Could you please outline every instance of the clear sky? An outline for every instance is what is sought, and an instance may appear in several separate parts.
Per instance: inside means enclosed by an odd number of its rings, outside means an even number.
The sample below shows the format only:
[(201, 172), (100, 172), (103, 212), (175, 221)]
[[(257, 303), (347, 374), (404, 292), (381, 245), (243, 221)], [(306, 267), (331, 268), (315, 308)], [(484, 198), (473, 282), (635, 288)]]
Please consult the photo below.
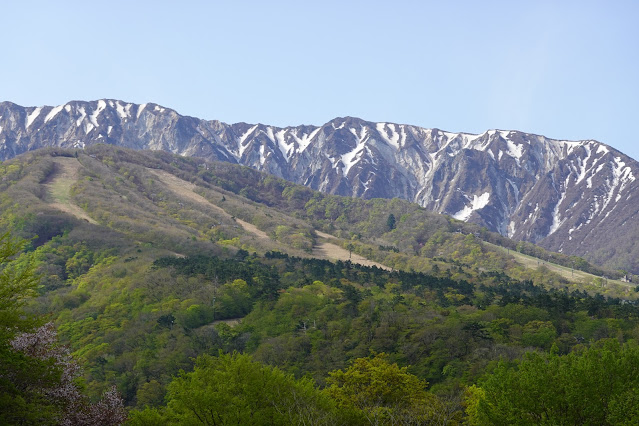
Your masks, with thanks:
[(154, 102), (188, 115), (232, 123), (240, 121), (275, 125), (322, 124), (338, 116), (356, 116), (367, 120), (403, 123), (451, 131), (479, 133), (489, 129), (515, 129), (561, 139), (598, 139), (639, 160), (639, 1), (485, 1), (298, 1), (90, 1), (0, 1), (1, 30), (0, 69), (0, 98), (25, 106), (58, 105), (71, 100), (119, 99), (135, 103)]

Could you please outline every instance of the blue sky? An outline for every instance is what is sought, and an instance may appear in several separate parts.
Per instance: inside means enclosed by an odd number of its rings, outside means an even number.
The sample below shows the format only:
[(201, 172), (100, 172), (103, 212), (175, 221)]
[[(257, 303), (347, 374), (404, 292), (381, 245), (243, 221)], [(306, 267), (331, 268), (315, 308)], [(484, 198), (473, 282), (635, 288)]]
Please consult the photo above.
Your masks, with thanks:
[(280, 126), (323, 123), (338, 116), (354, 116), (369, 120), (412, 124), (430, 128), (478, 133), (491, 129), (515, 129), (562, 139), (597, 139), (639, 160), (639, 2), (635, 1), (370, 1), (133, 1), (84, 2), (62, 1), (2, 2), (2, 50), (0, 56), (0, 98), (25, 106), (56, 105), (72, 100), (111, 98), (140, 103), (154, 102), (192, 116), (229, 122), (265, 123)]

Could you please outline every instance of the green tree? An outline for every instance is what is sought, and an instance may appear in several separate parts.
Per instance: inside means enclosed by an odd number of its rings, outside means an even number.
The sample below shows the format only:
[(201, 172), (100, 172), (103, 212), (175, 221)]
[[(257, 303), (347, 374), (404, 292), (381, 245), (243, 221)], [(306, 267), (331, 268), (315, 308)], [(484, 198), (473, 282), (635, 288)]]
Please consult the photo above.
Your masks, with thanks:
[(387, 224), (386, 222), (389, 231), (395, 229), (396, 225), (396, 219), (394, 215), (394, 214), (390, 213), (387, 219)]
[(136, 396), (137, 400), (138, 407), (152, 406), (161, 406), (164, 399), (165, 393), (165, 388), (158, 381), (154, 380), (149, 381), (138, 388)]
[(0, 236), (0, 424), (87, 424), (115, 425), (124, 422), (126, 415), (120, 396), (114, 388), (104, 393), (101, 401), (93, 405), (81, 392), (76, 383), (81, 370), (70, 355), (68, 349), (57, 342), (57, 334), (52, 323), (37, 327), (43, 320), (24, 314), (23, 307), (29, 297), (33, 296), (39, 281), (28, 258), (16, 261), (16, 257), (25, 245), (25, 241), (13, 238), (8, 233)]
[(194, 370), (189, 373), (183, 372), (168, 385), (167, 407), (163, 409), (147, 409), (133, 413), (132, 424), (143, 425), (150, 424), (211, 425), (241, 424), (246, 425), (335, 424), (351, 422), (337, 411), (335, 403), (316, 388), (313, 381), (309, 379), (296, 380), (291, 376), (274, 367), (266, 366), (252, 360), (249, 355), (235, 353), (231, 354), (221, 354), (217, 357), (202, 355), (197, 358)]
[(248, 285), (243, 279), (235, 279), (233, 282), (223, 285), (220, 290), (218, 314), (216, 319), (233, 318), (241, 317), (250, 312), (253, 303), (251, 297)]
[(358, 358), (345, 371), (337, 370), (330, 373), (327, 382), (330, 386), (326, 388), (325, 392), (337, 401), (340, 406), (346, 408), (353, 407), (361, 411), (371, 424), (390, 423), (408, 424), (413, 423), (418, 424), (428, 422), (436, 415), (438, 403), (437, 399), (426, 391), (426, 382), (407, 372), (407, 367), (400, 367), (395, 363), (390, 363), (386, 354), (382, 353), (368, 358)]
[(551, 347), (553, 340), (556, 338), (557, 334), (556, 330), (552, 323), (553, 322), (534, 320), (529, 322), (523, 327), (521, 341), (524, 346), (533, 346), (546, 349), (547, 351)]
[(55, 421), (56, 407), (38, 390), (34, 389), (33, 384), (38, 383), (40, 388), (53, 386), (60, 378), (61, 371), (51, 368), (53, 363), (28, 356), (23, 352), (14, 350), (11, 343), (17, 336), (34, 328), (36, 322), (34, 318), (25, 316), (22, 309), (28, 298), (34, 295), (38, 282), (31, 264), (20, 264), (14, 260), (25, 245), (25, 241), (14, 238), (5, 232), (0, 238), (0, 404), (0, 424), (11, 424), (20, 422), (50, 424)]
[(24, 263), (15, 261), (16, 257), (26, 245), (26, 241), (13, 238), (6, 232), (0, 238), (0, 331), (3, 341), (16, 334), (31, 329), (34, 325), (33, 318), (25, 317), (22, 309), (27, 300), (34, 295), (39, 282), (34, 273), (34, 266), (29, 262)]
[(493, 424), (548, 425), (567, 424), (600, 425), (618, 424), (621, 419), (628, 424), (639, 424), (639, 412), (631, 402), (639, 400), (639, 346), (629, 343), (622, 346), (616, 339), (598, 341), (592, 347), (561, 356), (554, 351), (550, 354), (530, 353), (514, 368), (502, 363), (494, 372), (487, 377), (481, 388), (469, 393), (467, 413), (470, 419), (469, 424)]

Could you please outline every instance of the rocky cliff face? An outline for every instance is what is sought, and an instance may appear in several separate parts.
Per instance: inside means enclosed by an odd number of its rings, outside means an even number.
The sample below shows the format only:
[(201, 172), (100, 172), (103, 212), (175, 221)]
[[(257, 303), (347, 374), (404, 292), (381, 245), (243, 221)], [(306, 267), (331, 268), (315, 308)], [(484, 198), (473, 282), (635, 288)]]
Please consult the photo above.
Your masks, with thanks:
[(515, 131), (490, 130), (479, 135), (459, 133), (388, 123), (373, 123), (354, 118), (337, 118), (321, 126), (303, 126), (280, 128), (259, 124), (229, 124), (183, 116), (172, 110), (153, 104), (130, 104), (115, 100), (100, 100), (91, 102), (74, 101), (57, 107), (23, 107), (7, 102), (0, 104), (0, 158), (4, 160), (33, 149), (50, 146), (81, 148), (90, 144), (105, 143), (139, 149), (166, 150), (177, 154), (240, 163), (328, 193), (366, 198), (381, 197), (399, 197), (413, 201), (431, 210), (448, 214), (460, 220), (476, 222), (515, 239), (534, 242), (553, 250), (584, 256), (600, 261), (620, 260), (620, 265), (627, 265), (628, 246), (634, 247), (634, 237), (639, 231), (639, 204), (632, 196), (637, 193), (638, 162), (597, 141), (562, 141)]

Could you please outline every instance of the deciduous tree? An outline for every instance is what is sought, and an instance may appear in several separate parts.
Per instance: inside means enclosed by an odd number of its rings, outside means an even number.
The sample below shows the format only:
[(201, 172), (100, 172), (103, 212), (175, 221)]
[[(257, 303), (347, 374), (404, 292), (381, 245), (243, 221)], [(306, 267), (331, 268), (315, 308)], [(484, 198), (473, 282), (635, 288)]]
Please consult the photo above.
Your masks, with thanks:
[(189, 373), (183, 372), (169, 384), (167, 398), (167, 408), (160, 410), (148, 408), (133, 414), (132, 424), (142, 425), (161, 424), (198, 425), (224, 425), (228, 424), (259, 425), (265, 424), (276, 425), (306, 424), (310, 425), (352, 423), (343, 413), (338, 413), (335, 404), (325, 395), (315, 388), (313, 381), (306, 379), (296, 380), (291, 376), (274, 367), (265, 366), (252, 360), (247, 354), (221, 354), (216, 357), (205, 355), (198, 357), (193, 371)]
[[(371, 424), (422, 424), (430, 422), (437, 414), (439, 402), (435, 396), (430, 394), (426, 390), (427, 382), (407, 372), (407, 367), (400, 367), (395, 363), (390, 363), (386, 354), (382, 353), (372, 357), (356, 359), (346, 370), (338, 370), (331, 372), (327, 382), (330, 386), (324, 391), (336, 400), (341, 407), (347, 408), (354, 407), (362, 412)], [(452, 419), (450, 425), (456, 422)]]
[(622, 345), (615, 338), (597, 342), (590, 348), (580, 350), (561, 356), (556, 354), (557, 350), (551, 350), (551, 354), (530, 353), (514, 368), (502, 363), (485, 381), (480, 389), (474, 388), (470, 394), (467, 412), (471, 424), (519, 424), (523, 425), (556, 424), (610, 425), (622, 420), (628, 424), (639, 424), (639, 411), (634, 408), (632, 402), (639, 400), (639, 346), (630, 343)]
[(0, 424), (40, 424), (83, 425), (119, 425), (127, 419), (121, 398), (114, 388), (106, 392), (98, 403), (93, 404), (81, 393), (75, 381), (80, 376), (80, 368), (70, 355), (68, 349), (58, 343), (55, 329), (52, 322), (36, 328), (38, 320), (25, 314), (22, 308), (27, 299), (34, 294), (38, 281), (29, 262), (19, 262), (14, 259), (24, 246), (25, 242), (4, 234), (0, 238)]

